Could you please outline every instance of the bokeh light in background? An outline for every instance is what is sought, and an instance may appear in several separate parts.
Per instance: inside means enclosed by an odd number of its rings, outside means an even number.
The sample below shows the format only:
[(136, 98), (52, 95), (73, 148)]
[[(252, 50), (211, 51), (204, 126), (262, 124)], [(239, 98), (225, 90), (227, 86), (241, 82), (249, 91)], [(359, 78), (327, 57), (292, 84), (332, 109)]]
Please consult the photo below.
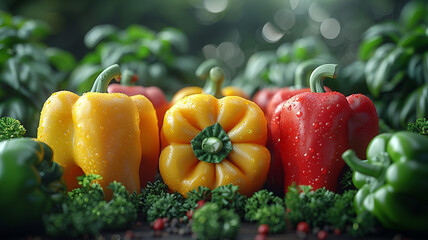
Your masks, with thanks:
[(277, 49), (280, 45), (286, 42), (291, 42), (302, 37), (313, 36), (319, 37), (330, 47), (333, 53), (340, 52), (339, 61), (345, 64), (355, 60), (358, 43), (363, 32), (370, 26), (382, 20), (395, 17), (401, 8), (407, 1), (382, 0), (372, 1), (346, 0), (271, 0), (267, 1), (251, 0), (201, 0), (169, 1), (165, 0), (147, 1), (131, 0), (124, 2), (94, 0), (90, 1), (82, 0), (68, 1), (50, 0), (18, 1), (7, 0), (0, 3), (0, 8), (13, 13), (44, 20), (51, 24), (55, 34), (48, 39), (48, 44), (66, 49), (76, 54), (77, 58), (81, 57), (87, 49), (83, 45), (83, 36), (90, 29), (99, 24), (108, 23), (124, 28), (132, 24), (140, 24), (157, 31), (165, 27), (178, 27), (190, 38), (190, 54), (205, 58), (219, 57), (230, 67), (232, 75), (238, 73), (252, 54), (258, 51)]

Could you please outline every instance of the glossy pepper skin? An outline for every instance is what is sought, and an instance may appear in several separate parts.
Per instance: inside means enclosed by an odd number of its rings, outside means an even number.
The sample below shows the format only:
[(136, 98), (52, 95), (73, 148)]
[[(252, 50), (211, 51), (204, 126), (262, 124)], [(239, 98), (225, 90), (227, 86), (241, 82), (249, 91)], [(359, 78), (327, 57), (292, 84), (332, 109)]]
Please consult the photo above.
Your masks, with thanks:
[(252, 99), (252, 101), (256, 103), (262, 110), (265, 114), (269, 101), (272, 99), (273, 95), (281, 88), (275, 87), (271, 87), (273, 88), (265, 88), (260, 90), (255, 93)]
[[(73, 93), (66, 91), (55, 92), (45, 103), (41, 113), (40, 121), (37, 138), (51, 146), (55, 154), (53, 160), (65, 168), (64, 177), (69, 190), (79, 187), (76, 177), (85, 174), (97, 174), (104, 178), (98, 182), (104, 189), (109, 183), (115, 180), (120, 182), (131, 192), (135, 191), (140, 192), (140, 185), (145, 185), (147, 181), (152, 181), (157, 171), (159, 150), (159, 137), (156, 113), (151, 102), (145, 96), (137, 95), (130, 97), (121, 93), (106, 93), (108, 83), (113, 79), (120, 76), (120, 69), (118, 65), (113, 65), (102, 72), (96, 80), (91, 91), (84, 94), (80, 97)], [(110, 191), (105, 189), (108, 196)]]
[(354, 206), (357, 213), (368, 211), (375, 215), (384, 226), (390, 229), (403, 231), (428, 232), (428, 186), (427, 182), (428, 170), (428, 138), (415, 133), (404, 131), (394, 133), (386, 133), (376, 136), (370, 143), (367, 149), (367, 160), (360, 160), (352, 150), (347, 150), (342, 156), (345, 161), (354, 172), (353, 179), (354, 185), (359, 189), (354, 198)]
[(312, 91), (296, 95), (279, 105), (272, 118), (272, 138), (274, 142), (274, 154), (278, 154), (283, 166), (284, 180), (284, 192), (291, 184), (304, 185), (310, 185), (315, 189), (324, 187), (329, 190), (336, 191), (339, 175), (345, 164), (340, 155), (351, 146), (359, 153), (363, 152), (370, 140), (378, 134), (378, 117), (373, 103), (365, 95), (357, 94), (346, 97), (338, 92), (325, 92), (322, 82), (325, 77), (335, 78), (338, 65), (330, 64), (319, 66), (312, 74), (310, 82)]
[(23, 227), (30, 227), (34, 225), (40, 226), (42, 222), (42, 215), (50, 210), (51, 205), (53, 201), (65, 194), (66, 187), (62, 179), (63, 169), (60, 165), (52, 161), (52, 151), (50, 147), (44, 143), (30, 138), (14, 138), (16, 139), (5, 140), (0, 142), (0, 190), (1, 194), (0, 201), (0, 230), (22, 230)]
[[(231, 183), (239, 186), (241, 194), (249, 196), (262, 187), (266, 179), (270, 161), (270, 154), (265, 146), (267, 135), (266, 121), (260, 108), (254, 102), (235, 96), (227, 96), (219, 99), (209, 94), (195, 94), (182, 99), (172, 106), (166, 113), (163, 127), (164, 139), (167, 143), (160, 156), (159, 167), (162, 178), (171, 191), (177, 191), (184, 195), (189, 191), (199, 186), (205, 186), (211, 189)], [(217, 75), (220, 70), (216, 68), (211, 70), (211, 75)], [(215, 162), (206, 159), (214, 158)], [(207, 133), (209, 137), (205, 137), (203, 133)], [(217, 139), (223, 140), (221, 144)]]
[(169, 107), (169, 104), (166, 98), (164, 92), (160, 88), (153, 86), (149, 87), (145, 87), (137, 85), (133, 85), (133, 82), (137, 81), (138, 76), (133, 74), (131, 70), (124, 70), (120, 79), (120, 83), (111, 83), (107, 88), (108, 93), (123, 93), (129, 96), (142, 95), (148, 98), (151, 102), (156, 111), (158, 122), (159, 129), (161, 128), (163, 120), (164, 115), (166, 111)]
[[(294, 86), (281, 88), (277, 89), (270, 98), (266, 104), (264, 113), (268, 123), (268, 140), (267, 145), (272, 154), (271, 165), (269, 171), (267, 183), (267, 188), (278, 195), (284, 195), (284, 171), (279, 151), (280, 147), (276, 147), (278, 142), (272, 138), (278, 130), (279, 126), (276, 126), (274, 121), (272, 121), (272, 117), (274, 114), (277, 107), (283, 102), (298, 94), (311, 91), (311, 89), (304, 86), (309, 74), (317, 67), (320, 65), (320, 60), (307, 60), (296, 67), (294, 79)], [(328, 87), (324, 87), (327, 92), (331, 91)]]

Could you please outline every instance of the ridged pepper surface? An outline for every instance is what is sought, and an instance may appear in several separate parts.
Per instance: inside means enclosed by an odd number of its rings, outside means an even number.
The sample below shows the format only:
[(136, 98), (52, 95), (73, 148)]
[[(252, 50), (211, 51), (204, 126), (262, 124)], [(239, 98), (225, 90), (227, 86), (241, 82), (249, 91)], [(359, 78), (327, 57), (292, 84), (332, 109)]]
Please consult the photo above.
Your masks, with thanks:
[[(131, 192), (135, 191), (139, 192), (141, 185), (145, 186), (147, 181), (153, 181), (157, 171), (159, 151), (159, 137), (156, 113), (151, 102), (145, 96), (139, 95), (130, 97), (121, 93), (106, 93), (109, 82), (114, 78), (120, 77), (120, 69), (118, 65), (113, 65), (102, 72), (96, 80), (91, 91), (80, 96), (68, 91), (55, 92), (45, 103), (41, 115), (37, 138), (51, 146), (54, 152), (54, 161), (64, 167), (64, 178), (69, 190), (79, 187), (76, 177), (85, 174), (98, 174), (104, 178), (98, 182), (105, 188), (109, 183), (115, 180), (121, 182)], [(105, 189), (108, 196), (109, 190)]]
[[(270, 154), (265, 146), (267, 135), (266, 121), (260, 108), (254, 103), (241, 97), (227, 96), (219, 99), (209, 94), (194, 94), (180, 100), (167, 111), (164, 121), (163, 128), (165, 147), (160, 155), (159, 164), (160, 173), (164, 181), (172, 191), (177, 191), (184, 195), (189, 191), (199, 186), (205, 186), (211, 189), (231, 183), (240, 186), (240, 193), (249, 196), (262, 187), (266, 179), (270, 162)], [(213, 68), (210, 72), (213, 79), (222, 78), (220, 68)], [(214, 90), (213, 94), (218, 91), (221, 81)]]
[(427, 182), (428, 170), (428, 137), (405, 131), (404, 131), (393, 133), (386, 133), (376, 136), (370, 143), (367, 149), (367, 160), (362, 160), (358, 158), (353, 150), (347, 150), (342, 156), (345, 161), (350, 167), (354, 171), (353, 180), (354, 185), (359, 189), (354, 198), (354, 206), (357, 213), (368, 211), (377, 217), (378, 220), (386, 227), (390, 229), (403, 231), (428, 232), (428, 186)]
[(310, 78), (311, 92), (300, 93), (280, 104), (276, 109), (271, 121), (271, 131), (274, 144), (274, 154), (278, 154), (282, 162), (284, 177), (284, 192), (294, 183), (298, 185), (310, 185), (315, 189), (324, 187), (329, 190), (336, 191), (339, 175), (345, 165), (340, 155), (345, 151), (350, 148), (355, 150), (359, 156), (365, 157), (365, 150), (370, 141), (379, 133), (378, 118), (375, 107), (369, 98), (360, 94), (354, 94), (347, 97), (338, 92), (325, 92), (322, 82), (325, 77), (335, 78), (338, 65), (326, 64), (315, 69)]
[(63, 179), (62, 181), (63, 168), (52, 160), (53, 153), (50, 147), (44, 143), (30, 138), (17, 138), (13, 139), (0, 141), (0, 190), (1, 194), (0, 201), (0, 231), (21, 231), (33, 227), (41, 227), (42, 219), (43, 214), (47, 213), (51, 208), (55, 199), (60, 199), (65, 193), (66, 188)]

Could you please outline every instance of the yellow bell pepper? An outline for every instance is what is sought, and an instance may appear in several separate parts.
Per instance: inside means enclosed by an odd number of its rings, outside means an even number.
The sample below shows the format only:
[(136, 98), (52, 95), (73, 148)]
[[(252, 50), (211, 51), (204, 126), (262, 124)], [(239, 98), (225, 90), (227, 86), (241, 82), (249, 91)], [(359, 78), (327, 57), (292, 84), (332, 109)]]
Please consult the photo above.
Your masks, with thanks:
[(37, 135), (37, 139), (49, 145), (54, 151), (53, 160), (64, 167), (64, 179), (69, 190), (76, 188), (78, 184), (76, 177), (85, 174), (98, 174), (104, 178), (98, 182), (104, 188), (114, 180), (122, 182), (129, 192), (138, 191), (149, 181), (153, 181), (158, 168), (159, 140), (156, 112), (151, 102), (145, 96), (137, 95), (130, 97), (121, 93), (106, 93), (109, 82), (114, 78), (120, 77), (120, 69), (118, 65), (113, 65), (102, 72), (95, 82), (91, 91), (80, 97), (72, 92), (60, 91), (53, 94), (46, 100), (41, 113), (40, 122)]
[[(163, 130), (163, 140), (166, 147), (162, 151), (159, 160), (159, 170), (164, 181), (171, 191), (176, 191), (185, 196), (187, 192), (199, 186), (205, 186), (211, 189), (231, 183), (240, 186), (240, 193), (249, 196), (262, 187), (266, 179), (270, 163), (270, 154), (265, 146), (267, 137), (267, 124), (262, 110), (254, 103), (241, 97), (227, 96), (219, 99), (209, 94), (194, 94), (180, 100), (167, 111), (164, 119)], [(218, 68), (212, 68), (211, 73), (213, 79), (220, 79)]]

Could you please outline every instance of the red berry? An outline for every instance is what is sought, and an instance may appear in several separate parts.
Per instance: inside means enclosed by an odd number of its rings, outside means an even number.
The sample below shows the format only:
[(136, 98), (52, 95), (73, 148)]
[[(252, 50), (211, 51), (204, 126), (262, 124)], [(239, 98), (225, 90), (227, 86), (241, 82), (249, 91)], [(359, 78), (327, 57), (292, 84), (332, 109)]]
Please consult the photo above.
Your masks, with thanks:
[(328, 234), (325, 230), (321, 230), (317, 233), (317, 237), (319, 240), (323, 240), (327, 238)]
[(296, 228), (297, 233), (298, 232), (302, 232), (308, 234), (310, 232), (310, 228), (308, 224), (305, 222), (299, 222)]
[(188, 219), (192, 219), (193, 213), (195, 213), (191, 210), (190, 210), (186, 212), (186, 217), (187, 215)]
[(164, 222), (162, 218), (158, 218), (158, 220), (157, 218), (153, 224), (153, 229), (156, 231), (161, 231), (164, 227)]
[(334, 231), (334, 235), (338, 236), (341, 235), (341, 230), (339, 228), (335, 228)]
[(263, 234), (265, 235), (269, 233), (269, 225), (265, 224), (261, 224), (261, 226), (260, 224), (258, 228), (258, 232), (259, 234)]
[(205, 200), (199, 200), (197, 203), (198, 206), (197, 209), (201, 208), (206, 202)]
[(127, 239), (131, 239), (135, 236), (134, 235), (133, 231), (129, 230), (125, 232), (124, 238)]
[(255, 236), (254, 240), (266, 240), (266, 235), (264, 234), (259, 234)]

